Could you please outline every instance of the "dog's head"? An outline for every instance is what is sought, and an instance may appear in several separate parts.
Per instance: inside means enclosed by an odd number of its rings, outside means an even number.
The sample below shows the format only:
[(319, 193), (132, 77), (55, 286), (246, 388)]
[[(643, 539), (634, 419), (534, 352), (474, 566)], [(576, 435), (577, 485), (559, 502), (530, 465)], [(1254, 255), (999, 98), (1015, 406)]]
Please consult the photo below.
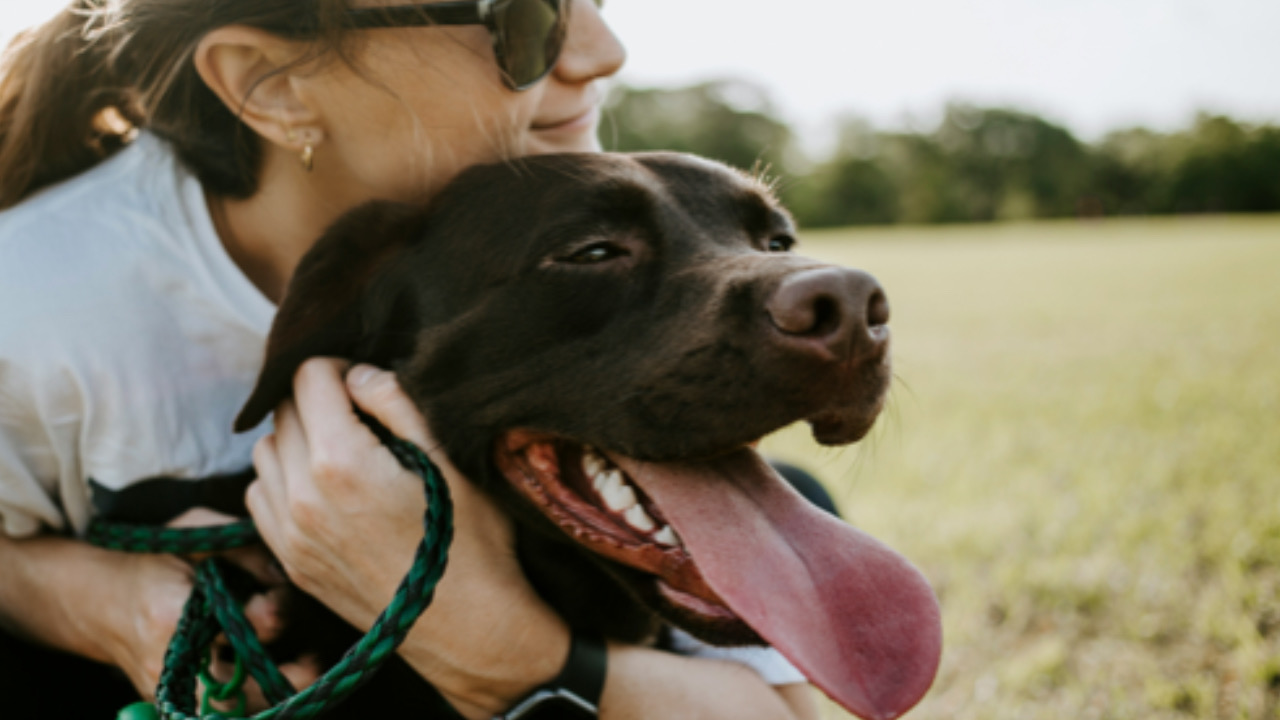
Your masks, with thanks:
[(937, 606), (925, 581), (906, 561), (872, 539), (811, 507), (749, 449), (754, 439), (803, 419), (823, 444), (850, 444), (869, 431), (882, 405), (890, 378), (887, 298), (871, 276), (794, 255), (793, 222), (761, 183), (715, 163), (675, 154), (546, 156), (467, 170), (426, 208), (384, 203), (359, 208), (335, 225), (300, 263), (272, 331), (264, 372), (237, 425), (254, 426), (288, 393), (294, 369), (309, 356), (328, 355), (392, 367), (459, 469), (492, 492), (525, 526), (571, 549), (565, 565), (587, 576), (602, 567), (624, 593), (576, 589), (589, 603), (626, 605), (633, 598), (668, 620), (714, 642), (770, 641), (831, 695), (866, 717), (891, 717), (914, 705), (933, 679), (940, 647)]

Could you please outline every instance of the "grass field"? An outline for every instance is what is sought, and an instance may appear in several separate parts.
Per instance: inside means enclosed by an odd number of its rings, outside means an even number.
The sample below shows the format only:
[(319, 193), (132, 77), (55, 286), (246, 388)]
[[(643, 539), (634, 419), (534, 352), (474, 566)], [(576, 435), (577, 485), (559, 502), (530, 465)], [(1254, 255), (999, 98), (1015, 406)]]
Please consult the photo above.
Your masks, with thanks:
[(1039, 719), (1280, 718), (1280, 217), (1184, 219), (846, 231), (805, 235), (803, 252), (874, 272), (890, 291), (898, 382), (888, 411), (869, 441), (846, 450), (817, 449), (799, 427), (768, 439), (766, 450), (811, 468), (830, 485), (849, 518), (913, 559), (932, 580), (943, 605), (946, 645), (940, 678), (910, 719)]

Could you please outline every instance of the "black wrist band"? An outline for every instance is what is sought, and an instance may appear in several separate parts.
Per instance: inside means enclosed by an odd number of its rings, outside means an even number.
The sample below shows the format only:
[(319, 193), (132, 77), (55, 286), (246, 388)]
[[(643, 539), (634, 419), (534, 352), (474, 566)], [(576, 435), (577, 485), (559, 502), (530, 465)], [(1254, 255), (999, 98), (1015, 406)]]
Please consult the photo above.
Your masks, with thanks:
[(498, 716), (493, 720), (531, 720), (544, 717), (595, 718), (598, 714), (598, 708), (607, 670), (607, 648), (599, 635), (574, 633), (568, 656), (562, 669), (557, 677), (536, 689), (503, 715)]

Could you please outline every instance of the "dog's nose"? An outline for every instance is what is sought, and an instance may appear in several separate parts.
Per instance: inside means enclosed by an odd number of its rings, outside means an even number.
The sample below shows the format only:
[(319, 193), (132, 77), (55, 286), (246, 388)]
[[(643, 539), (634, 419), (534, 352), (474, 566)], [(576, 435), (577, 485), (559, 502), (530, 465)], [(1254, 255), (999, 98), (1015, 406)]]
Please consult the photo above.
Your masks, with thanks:
[(879, 351), (888, 341), (889, 304), (885, 292), (876, 279), (865, 272), (840, 267), (827, 267), (799, 272), (785, 278), (766, 303), (766, 309), (774, 326), (786, 339), (804, 341), (809, 346), (842, 358), (852, 353), (860, 353), (864, 347)]

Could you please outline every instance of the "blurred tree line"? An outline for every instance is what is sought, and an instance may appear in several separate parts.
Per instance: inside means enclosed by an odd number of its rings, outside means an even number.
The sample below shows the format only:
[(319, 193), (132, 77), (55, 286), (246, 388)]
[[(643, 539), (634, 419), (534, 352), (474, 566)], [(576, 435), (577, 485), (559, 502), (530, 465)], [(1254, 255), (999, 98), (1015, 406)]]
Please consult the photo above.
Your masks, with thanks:
[(601, 128), (605, 147), (617, 150), (671, 149), (705, 155), (745, 169), (767, 168), (769, 175), (781, 177), (780, 192), (802, 224), (812, 227), (864, 224), (958, 222), (1117, 215), (1280, 211), (1280, 127), (1244, 125), (1226, 117), (1201, 115), (1189, 130), (1165, 135), (1141, 128), (1116, 131), (1094, 145), (1082, 143), (1067, 130), (1034, 115), (1016, 110), (949, 105), (939, 126), (930, 132), (885, 132), (855, 117), (840, 120), (835, 150), (815, 164), (800, 153), (795, 133), (780, 118), (764, 89), (745, 81), (717, 81), (679, 89), (617, 88), (609, 103), (609, 121)]

